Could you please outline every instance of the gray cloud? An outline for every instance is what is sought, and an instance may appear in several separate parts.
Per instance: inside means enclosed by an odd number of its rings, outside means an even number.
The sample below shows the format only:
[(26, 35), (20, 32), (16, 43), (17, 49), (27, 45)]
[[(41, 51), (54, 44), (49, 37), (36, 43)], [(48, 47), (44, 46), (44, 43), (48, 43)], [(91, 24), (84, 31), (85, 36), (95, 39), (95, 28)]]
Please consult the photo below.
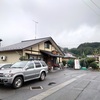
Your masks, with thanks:
[(89, 42), (96, 42), (94, 41), (100, 42), (99, 36), (100, 30), (100, 9), (97, 7), (100, 7), (100, 1), (98, 0), (91, 0), (94, 1), (97, 5), (97, 6), (93, 4), (94, 3), (89, 0), (41, 0), (9, 0), (11, 1), (5, 0), (1, 0), (0, 3), (0, 36), (3, 40), (2, 46), (3, 44), (3, 46), (11, 44), (27, 39), (34, 39), (35, 35), (35, 24), (33, 20), (38, 21), (37, 28), (37, 32), (36, 36), (37, 38), (49, 36), (53, 37), (54, 40), (61, 46), (72, 48), (73, 47), (77, 47), (80, 43)]

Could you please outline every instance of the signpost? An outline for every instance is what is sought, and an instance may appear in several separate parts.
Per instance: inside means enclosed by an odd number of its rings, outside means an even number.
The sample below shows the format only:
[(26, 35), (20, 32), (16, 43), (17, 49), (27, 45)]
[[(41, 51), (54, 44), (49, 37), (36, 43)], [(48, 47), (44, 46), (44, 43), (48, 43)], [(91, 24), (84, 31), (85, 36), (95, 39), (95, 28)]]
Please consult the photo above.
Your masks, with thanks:
[(100, 55), (99, 57), (99, 69), (100, 67)]
[(80, 69), (81, 68), (80, 64), (79, 59), (76, 59), (74, 60), (75, 64), (75, 69)]

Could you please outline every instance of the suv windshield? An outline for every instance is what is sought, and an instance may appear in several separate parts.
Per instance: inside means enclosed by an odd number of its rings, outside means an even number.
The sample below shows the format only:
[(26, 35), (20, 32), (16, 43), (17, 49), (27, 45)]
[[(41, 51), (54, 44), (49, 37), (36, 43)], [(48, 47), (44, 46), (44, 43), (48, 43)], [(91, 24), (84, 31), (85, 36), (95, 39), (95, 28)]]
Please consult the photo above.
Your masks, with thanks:
[(12, 68), (21, 68), (25, 67), (28, 61), (20, 61), (22, 62), (17, 62), (10, 67)]

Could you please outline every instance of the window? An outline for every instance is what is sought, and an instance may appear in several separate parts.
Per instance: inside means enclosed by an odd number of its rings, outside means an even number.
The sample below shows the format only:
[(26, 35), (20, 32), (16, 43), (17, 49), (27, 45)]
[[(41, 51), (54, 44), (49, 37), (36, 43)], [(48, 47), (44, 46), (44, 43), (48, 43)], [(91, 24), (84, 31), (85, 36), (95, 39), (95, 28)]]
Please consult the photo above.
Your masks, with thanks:
[(26, 66), (28, 66), (28, 69), (34, 68), (34, 64), (32, 63), (30, 63)]
[(1, 67), (3, 68), (10, 68), (12, 64), (8, 64), (3, 66)]
[(48, 49), (50, 48), (50, 44), (49, 43), (45, 43), (45, 48), (49, 48)]
[(9, 68), (13, 65), (11, 64), (0, 64), (0, 69), (4, 69)]
[(38, 62), (34, 62), (36, 67), (37, 68), (41, 67), (41, 64)]
[(41, 61), (41, 63), (43, 67), (47, 66), (45, 62), (43, 61)]
[(28, 62), (29, 61), (19, 61), (21, 62), (17, 62), (10, 67), (12, 68), (24, 68)]

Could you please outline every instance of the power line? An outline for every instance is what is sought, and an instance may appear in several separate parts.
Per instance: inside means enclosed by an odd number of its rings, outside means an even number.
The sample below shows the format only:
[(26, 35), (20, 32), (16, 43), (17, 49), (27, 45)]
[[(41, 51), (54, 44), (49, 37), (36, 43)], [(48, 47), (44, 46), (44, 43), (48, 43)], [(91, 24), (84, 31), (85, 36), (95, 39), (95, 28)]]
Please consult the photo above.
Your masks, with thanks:
[(100, 9), (100, 7), (92, 0), (90, 0), (96, 7)]
[(100, 16), (100, 14), (99, 14), (88, 4), (83, 0), (82, 0), (84, 4), (88, 6), (96, 15)]

